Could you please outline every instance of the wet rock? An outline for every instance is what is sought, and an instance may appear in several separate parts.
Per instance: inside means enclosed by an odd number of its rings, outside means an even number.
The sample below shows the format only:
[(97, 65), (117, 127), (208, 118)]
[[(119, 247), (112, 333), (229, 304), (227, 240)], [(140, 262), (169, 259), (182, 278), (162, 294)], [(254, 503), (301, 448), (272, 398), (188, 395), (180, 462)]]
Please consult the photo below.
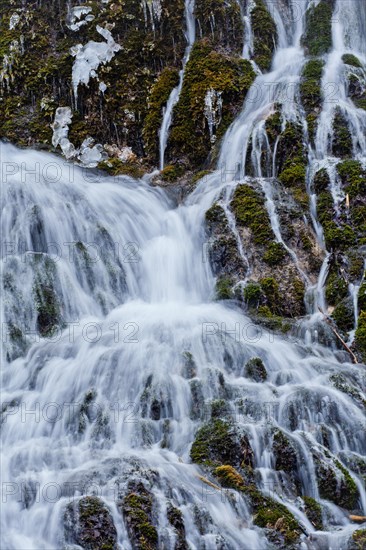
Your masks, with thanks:
[(152, 522), (153, 514), (153, 498), (151, 493), (147, 490), (142, 482), (131, 481), (128, 485), (128, 490), (120, 506), (131, 542), (134, 548), (144, 550), (152, 550), (158, 548), (158, 534), (156, 529)]
[(351, 511), (356, 508), (359, 497), (357, 486), (347, 470), (339, 461), (335, 461), (333, 466), (330, 464), (318, 459), (316, 462), (316, 468), (319, 492), (321, 497), (335, 503), (339, 506)]
[(174, 528), (176, 533), (177, 538), (175, 543), (174, 550), (188, 550), (188, 546), (186, 542), (185, 526), (184, 523), (182, 513), (180, 510), (172, 505), (169, 505), (167, 512), (167, 516), (170, 523)]
[(76, 543), (86, 550), (117, 550), (117, 532), (111, 514), (106, 506), (100, 498), (91, 496), (89, 497), (84, 497), (77, 501), (71, 503), (67, 506), (64, 517), (65, 537), (67, 543)]
[(197, 374), (197, 368), (193, 355), (189, 352), (187, 351), (182, 353), (183, 361), (182, 376), (187, 379), (189, 379), (194, 378)]
[(305, 496), (304, 495), (303, 499), (305, 507), (305, 512), (307, 517), (312, 524), (316, 530), (323, 530), (322, 511), (321, 505), (314, 498)]
[(244, 368), (244, 376), (253, 380), (256, 382), (264, 382), (267, 378), (267, 372), (263, 362), (259, 357), (252, 357), (246, 364)]
[(204, 465), (211, 466), (226, 464), (237, 467), (243, 462), (249, 462), (252, 455), (252, 451), (249, 444), (248, 438), (238, 432), (232, 423), (221, 419), (212, 419), (210, 422), (204, 425), (198, 430), (191, 448), (190, 456), (193, 462)]

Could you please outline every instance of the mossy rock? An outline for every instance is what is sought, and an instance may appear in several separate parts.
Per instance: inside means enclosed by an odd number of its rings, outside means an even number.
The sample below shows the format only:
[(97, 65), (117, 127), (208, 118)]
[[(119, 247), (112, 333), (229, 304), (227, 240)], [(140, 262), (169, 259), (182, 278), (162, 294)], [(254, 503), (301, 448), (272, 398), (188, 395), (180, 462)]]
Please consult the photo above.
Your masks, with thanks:
[(332, 17), (334, 2), (333, 0), (321, 0), (318, 5), (311, 7), (306, 14), (306, 29), (302, 39), (302, 44), (308, 54), (312, 56), (319, 56), (329, 52), (332, 46)]
[(273, 53), (278, 39), (276, 26), (263, 0), (256, 0), (255, 5), (251, 12), (251, 24), (254, 40), (253, 39), (254, 52), (253, 59), (260, 68), (265, 71), (270, 69)]
[(351, 538), (352, 542), (352, 547), (351, 545), (352, 550), (364, 550), (366, 547), (366, 529), (359, 529), (354, 531)]
[(191, 448), (190, 455), (193, 462), (208, 466), (217, 466), (223, 464), (228, 464), (234, 466), (239, 465), (243, 457), (240, 440), (236, 433), (232, 423), (219, 419), (213, 419), (198, 430)]
[(171, 183), (175, 182), (176, 180), (184, 174), (185, 170), (184, 166), (177, 164), (173, 165), (169, 165), (165, 166), (163, 170), (161, 171), (160, 175), (163, 181)]
[(301, 100), (307, 114), (314, 111), (315, 109), (319, 110), (322, 101), (321, 88), (321, 81), (324, 65), (324, 61), (317, 59), (311, 59), (305, 64), (301, 77), (300, 92)]
[(262, 360), (258, 357), (253, 357), (245, 364), (244, 371), (244, 376), (256, 382), (263, 382), (267, 380), (268, 375), (264, 364)]
[(333, 155), (340, 158), (344, 158), (351, 157), (353, 148), (352, 143), (352, 139), (350, 131), (346, 120), (342, 112), (337, 107), (335, 114), (333, 122), (332, 149)]
[(278, 165), (278, 178), (286, 187), (293, 188), (299, 188), (306, 191), (305, 181), (306, 171), (306, 158), (304, 146), (303, 133), (301, 125), (293, 123), (287, 123), (284, 130), (279, 137), (277, 153)]
[(242, 491), (245, 487), (245, 483), (243, 478), (232, 466), (228, 465), (221, 465), (214, 470), (214, 475), (218, 478), (220, 482), (223, 487), (227, 487)]
[(263, 295), (261, 287), (259, 283), (249, 281), (245, 287), (243, 293), (244, 299), (249, 309), (256, 309), (262, 300), (263, 299)]
[(264, 254), (263, 257), (264, 262), (271, 266), (275, 266), (284, 263), (285, 259), (288, 258), (288, 253), (283, 244), (279, 242), (273, 242), (268, 245), (267, 249)]
[(169, 162), (177, 158), (184, 159), (189, 167), (195, 169), (206, 168), (205, 164), (213, 147), (205, 114), (205, 98), (208, 91), (213, 90), (221, 93), (222, 104), (221, 119), (214, 131), (218, 142), (241, 108), (243, 100), (255, 77), (253, 69), (250, 62), (216, 49), (212, 40), (205, 39), (196, 41), (192, 49), (186, 68), (182, 89), (179, 100), (173, 111), (173, 120), (167, 148), (166, 156)]
[(74, 543), (79, 545), (86, 550), (117, 550), (117, 532), (110, 512), (101, 499), (97, 497), (87, 496), (69, 504), (66, 508), (64, 517), (65, 533), (65, 538), (68, 543)]
[(142, 482), (138, 482), (130, 481), (128, 487), (128, 491), (120, 505), (130, 540), (134, 548), (144, 550), (153, 550), (158, 548), (158, 534), (156, 529), (152, 522), (153, 510), (153, 498), (151, 494), (145, 487)]
[(267, 246), (268, 241), (274, 241), (274, 236), (267, 211), (264, 205), (264, 200), (263, 195), (258, 192), (253, 188), (247, 185), (238, 185), (234, 193), (232, 201), (230, 205), (235, 217), (237, 224), (249, 228), (253, 235), (253, 242), (257, 245)]
[(352, 66), (358, 68), (362, 68), (362, 64), (358, 58), (354, 55), (349, 53), (342, 55), (342, 59), (343, 63), (348, 64), (346, 65)]
[(335, 460), (333, 466), (324, 462), (318, 462), (316, 465), (317, 478), (320, 497), (329, 500), (337, 505), (350, 511), (354, 510), (357, 506), (359, 495), (356, 483), (354, 481), (347, 470), (339, 461)]
[(331, 315), (338, 328), (344, 333), (351, 331), (354, 327), (354, 318), (353, 301), (350, 297), (345, 299), (341, 302), (337, 304)]
[(239, 472), (229, 465), (225, 464), (218, 467), (214, 470), (214, 474), (220, 482), (222, 486), (234, 489), (245, 494), (249, 500), (254, 515), (253, 519), (253, 523), (259, 527), (272, 530), (283, 536), (282, 544), (287, 548), (291, 548), (298, 543), (301, 532), (299, 524), (291, 512), (283, 505), (271, 498), (261, 494), (253, 484), (246, 482)]
[(307, 517), (316, 530), (323, 530), (322, 512), (322, 508), (318, 501), (311, 497), (305, 496), (304, 495), (303, 499), (305, 506), (305, 512)]
[(357, 351), (361, 354), (362, 359), (366, 364), (366, 311), (361, 311), (358, 319), (358, 323), (355, 335), (355, 343)]
[(175, 543), (174, 550), (188, 550), (188, 546), (186, 540), (185, 527), (182, 512), (177, 508), (170, 504), (167, 510), (167, 517), (169, 522), (173, 527), (175, 531), (176, 535), (176, 539)]
[(362, 167), (361, 162), (354, 160), (345, 160), (345, 161), (337, 165), (337, 170), (342, 180), (342, 184), (344, 185), (345, 189), (344, 189), (351, 199), (355, 198), (359, 196), (364, 196), (366, 192), (366, 171)]
[(329, 274), (326, 282), (325, 291), (325, 296), (327, 301), (329, 305), (336, 306), (340, 302), (345, 299), (348, 295), (348, 287), (347, 283), (344, 279), (336, 270), (332, 269)]
[(144, 122), (143, 131), (142, 132), (146, 149), (149, 155), (157, 162), (159, 155), (159, 129), (160, 129), (163, 117), (163, 110), (167, 103), (171, 92), (179, 84), (179, 72), (176, 68), (166, 67), (162, 71), (153, 85), (148, 100), (148, 112)]
[(297, 458), (296, 451), (293, 445), (290, 441), (288, 437), (280, 430), (276, 430), (273, 436), (273, 445), (272, 447), (275, 458), (275, 470), (281, 470), (289, 475), (294, 479), (298, 480), (297, 469)]
[(229, 0), (225, 1), (219, 0), (201, 0), (195, 4), (195, 16), (197, 29), (201, 38), (204, 37), (210, 38), (215, 48), (225, 50), (240, 55), (242, 51), (244, 30), (240, 11), (240, 7), (236, 0)]
[(233, 284), (233, 280), (231, 278), (227, 277), (221, 277), (217, 280), (216, 284), (215, 289), (216, 300), (228, 300), (233, 298), (234, 294), (232, 288)]

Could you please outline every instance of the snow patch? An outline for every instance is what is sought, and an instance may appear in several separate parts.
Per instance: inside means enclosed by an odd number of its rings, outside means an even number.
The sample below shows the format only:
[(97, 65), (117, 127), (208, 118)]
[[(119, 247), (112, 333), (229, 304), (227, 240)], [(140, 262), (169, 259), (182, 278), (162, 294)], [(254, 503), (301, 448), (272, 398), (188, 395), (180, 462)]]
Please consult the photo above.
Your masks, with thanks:
[(72, 80), (75, 99), (77, 100), (77, 91), (80, 83), (88, 85), (90, 78), (97, 78), (97, 70), (100, 65), (103, 65), (110, 61), (121, 48), (121, 46), (115, 42), (110, 31), (97, 25), (96, 30), (107, 42), (100, 42), (90, 41), (85, 45), (79, 44), (71, 48), (70, 53), (75, 59), (72, 71)]

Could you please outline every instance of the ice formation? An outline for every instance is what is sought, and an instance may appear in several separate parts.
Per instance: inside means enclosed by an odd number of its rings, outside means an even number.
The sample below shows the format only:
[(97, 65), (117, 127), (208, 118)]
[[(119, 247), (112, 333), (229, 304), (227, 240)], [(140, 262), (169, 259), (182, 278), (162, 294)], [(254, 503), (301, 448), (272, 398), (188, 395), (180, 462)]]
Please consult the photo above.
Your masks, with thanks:
[(91, 168), (97, 166), (100, 161), (105, 159), (107, 156), (103, 150), (103, 146), (99, 144), (94, 145), (94, 139), (88, 136), (83, 142), (79, 150), (73, 145), (68, 138), (69, 129), (72, 119), (72, 113), (70, 107), (60, 107), (56, 109), (54, 121), (51, 127), (53, 131), (52, 143), (54, 147), (60, 146), (62, 152), (66, 159), (70, 160), (71, 159), (77, 160), (83, 165)]
[(90, 78), (94, 78), (97, 77), (97, 70), (100, 65), (108, 63), (121, 48), (121, 46), (115, 42), (110, 31), (99, 26), (95, 28), (101, 36), (107, 41), (105, 42), (100, 42), (90, 41), (85, 45), (79, 44), (71, 48), (70, 52), (75, 58), (72, 71), (72, 80), (75, 99), (77, 99), (77, 91), (80, 83), (88, 85)]
[(143, 0), (142, 3), (143, 11), (144, 9), (145, 22), (147, 25), (147, 11), (149, 11), (150, 17), (152, 24), (153, 29), (155, 28), (154, 25), (154, 20), (157, 19), (158, 21), (161, 19), (162, 11), (161, 0)]
[(13, 30), (18, 25), (20, 18), (19, 14), (15, 13), (11, 15), (9, 25), (9, 30)]
[[(67, 26), (71, 31), (76, 31), (82, 26), (93, 20), (94, 16), (90, 14), (92, 8), (88, 6), (74, 6), (70, 11), (69, 16), (69, 20)], [(83, 19), (82, 18), (83, 16), (87, 16)]]
[(215, 132), (218, 125), (220, 124), (222, 115), (222, 92), (218, 92), (212, 88), (207, 91), (205, 98), (205, 109), (204, 113), (207, 120), (209, 129), (210, 137), (211, 142), (214, 143), (216, 141), (216, 137)]

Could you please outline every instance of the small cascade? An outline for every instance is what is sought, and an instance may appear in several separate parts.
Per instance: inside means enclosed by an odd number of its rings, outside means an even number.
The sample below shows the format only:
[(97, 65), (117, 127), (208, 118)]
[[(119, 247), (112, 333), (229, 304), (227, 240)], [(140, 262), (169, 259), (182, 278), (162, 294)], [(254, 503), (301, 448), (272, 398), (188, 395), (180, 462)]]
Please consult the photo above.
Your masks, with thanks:
[(179, 75), (179, 83), (172, 91), (170, 95), (166, 106), (164, 110), (162, 123), (159, 132), (160, 170), (164, 169), (164, 158), (170, 130), (172, 119), (173, 110), (179, 99), (183, 84), (185, 68), (189, 58), (191, 50), (195, 41), (195, 19), (194, 14), (195, 4), (195, 0), (185, 0), (185, 9), (186, 35), (187, 45), (184, 56), (181, 69)]

